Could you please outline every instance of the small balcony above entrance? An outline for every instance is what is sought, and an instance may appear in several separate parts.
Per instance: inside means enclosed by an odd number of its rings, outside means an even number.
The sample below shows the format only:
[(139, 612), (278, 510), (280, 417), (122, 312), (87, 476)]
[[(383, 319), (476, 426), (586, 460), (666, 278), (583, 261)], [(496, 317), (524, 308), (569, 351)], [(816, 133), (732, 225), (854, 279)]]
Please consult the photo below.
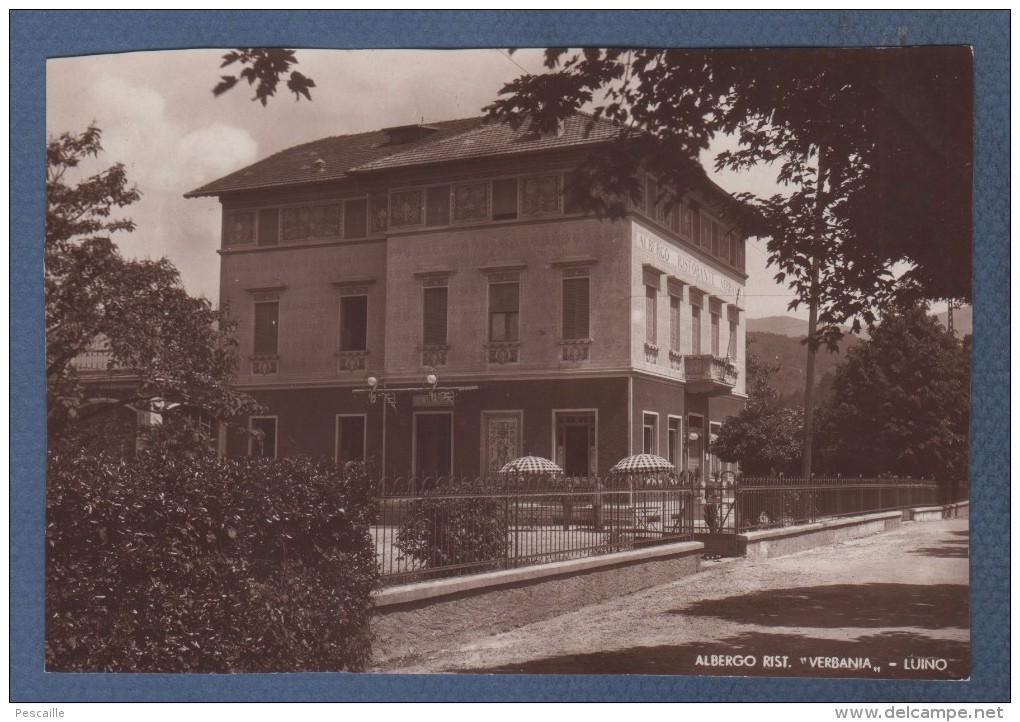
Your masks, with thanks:
[(705, 393), (712, 395), (728, 393), (736, 386), (739, 372), (734, 362), (728, 358), (709, 355), (686, 355), (684, 359), (684, 372), (689, 390), (695, 393)]

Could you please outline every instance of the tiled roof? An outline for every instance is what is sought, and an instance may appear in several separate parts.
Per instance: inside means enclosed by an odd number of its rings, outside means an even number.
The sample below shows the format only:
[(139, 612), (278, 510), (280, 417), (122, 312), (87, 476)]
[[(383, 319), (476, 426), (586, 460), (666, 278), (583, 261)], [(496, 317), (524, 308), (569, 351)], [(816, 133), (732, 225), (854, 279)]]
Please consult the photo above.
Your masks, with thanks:
[(185, 194), (186, 197), (214, 196), (226, 193), (342, 179), (354, 173), (421, 165), (444, 161), (528, 152), (597, 143), (610, 139), (617, 129), (609, 121), (598, 120), (593, 125), (591, 116), (578, 115), (568, 119), (559, 135), (538, 136), (523, 128), (514, 131), (508, 125), (499, 123), (486, 124), (478, 117), (432, 123), (424, 127), (421, 139), (410, 142), (392, 143), (390, 133), (383, 130), (351, 135), (329, 137), (287, 149)]
[(591, 116), (575, 115), (564, 121), (562, 132), (557, 135), (541, 135), (522, 128), (515, 131), (509, 125), (500, 123), (485, 124), (469, 131), (410, 148), (404, 151), (376, 159), (353, 168), (352, 172), (379, 170), (423, 165), (437, 162), (522, 153), (606, 142), (619, 133), (619, 128), (607, 121), (597, 120), (593, 122)]

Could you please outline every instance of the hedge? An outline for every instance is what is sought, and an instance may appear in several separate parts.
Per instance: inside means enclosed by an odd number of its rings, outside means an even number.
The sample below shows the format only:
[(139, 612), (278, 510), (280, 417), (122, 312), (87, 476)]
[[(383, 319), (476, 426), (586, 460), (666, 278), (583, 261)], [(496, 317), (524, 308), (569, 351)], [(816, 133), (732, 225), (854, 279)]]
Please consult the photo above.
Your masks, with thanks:
[(130, 461), (83, 455), (51, 455), (48, 463), (46, 591), (46, 666), (49, 671), (204, 672), (353, 671), (364, 669), (370, 658), (371, 593), (379, 581), (374, 546), (368, 529), (376, 510), (362, 469), (343, 470), (328, 462), (299, 457), (282, 460), (195, 458), (145, 453)]

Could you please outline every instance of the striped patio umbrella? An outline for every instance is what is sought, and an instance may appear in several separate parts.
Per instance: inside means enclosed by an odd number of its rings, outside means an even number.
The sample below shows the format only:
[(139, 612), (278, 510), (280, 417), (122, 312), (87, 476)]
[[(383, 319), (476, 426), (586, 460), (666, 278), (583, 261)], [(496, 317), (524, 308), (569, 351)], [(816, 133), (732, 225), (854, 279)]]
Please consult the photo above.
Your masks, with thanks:
[(543, 457), (538, 456), (528, 455), (511, 461), (505, 464), (499, 471), (500, 474), (518, 474), (529, 475), (552, 474), (562, 474), (563, 470), (553, 462)]
[(676, 471), (674, 465), (664, 458), (656, 455), (642, 453), (624, 458), (612, 467), (611, 472), (622, 474), (638, 474), (668, 472)]

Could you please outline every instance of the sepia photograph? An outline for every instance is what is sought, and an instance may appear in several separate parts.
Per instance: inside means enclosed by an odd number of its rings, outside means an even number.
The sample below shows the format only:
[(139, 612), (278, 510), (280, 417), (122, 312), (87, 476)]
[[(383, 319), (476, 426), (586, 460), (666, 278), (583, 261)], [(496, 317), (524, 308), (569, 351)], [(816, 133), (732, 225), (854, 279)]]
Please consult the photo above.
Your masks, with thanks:
[(530, 675), (964, 682), (972, 677), (971, 523), (975, 259), (975, 51), (968, 43), (915, 44), (904, 38), (886, 45), (771, 47), (717, 45), (552, 47), (486, 43), (460, 48), (204, 47), (58, 55), (45, 59), (45, 188), (42, 256), (45, 350), (45, 542), (41, 663), (46, 674), (137, 673), (242, 676), (259, 673), (357, 673), (519, 681)]

